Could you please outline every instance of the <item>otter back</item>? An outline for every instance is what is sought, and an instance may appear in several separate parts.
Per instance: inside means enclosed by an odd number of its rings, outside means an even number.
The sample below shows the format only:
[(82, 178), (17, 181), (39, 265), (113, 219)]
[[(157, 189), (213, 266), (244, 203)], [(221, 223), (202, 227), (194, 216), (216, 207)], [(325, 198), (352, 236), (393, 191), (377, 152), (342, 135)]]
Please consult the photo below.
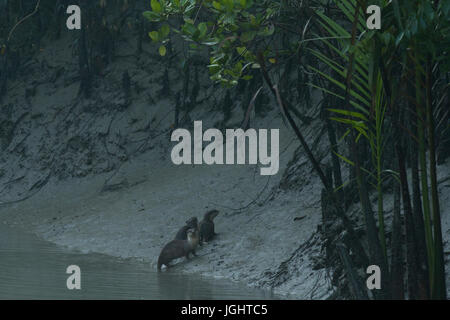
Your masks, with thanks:
[(192, 245), (186, 240), (173, 240), (166, 244), (162, 250), (159, 256), (158, 261), (158, 270), (161, 270), (162, 265), (168, 266), (168, 263), (173, 260), (184, 256), (188, 257), (189, 254), (192, 250)]
[(215, 228), (213, 220), (218, 214), (219, 212), (216, 210), (212, 210), (204, 214), (204, 219), (200, 222), (199, 227), (200, 238), (200, 242), (205, 241), (210, 241), (216, 233), (215, 232)]
[(213, 237), (215, 234), (214, 227), (214, 223), (211, 221), (202, 221), (200, 225), (200, 240), (203, 241), (210, 241)]
[(189, 253), (195, 254), (195, 250), (199, 242), (198, 231), (188, 230), (188, 240), (176, 240), (178, 239), (173, 240), (164, 246), (162, 250), (158, 259), (158, 265), (157, 263), (158, 270), (161, 270), (162, 265), (166, 265), (166, 267), (169, 267), (169, 262), (175, 259), (180, 258), (184, 256), (189, 260)]
[(181, 228), (180, 229), (177, 233), (175, 237), (176, 240), (187, 240), (187, 231), (190, 227), (186, 225)]

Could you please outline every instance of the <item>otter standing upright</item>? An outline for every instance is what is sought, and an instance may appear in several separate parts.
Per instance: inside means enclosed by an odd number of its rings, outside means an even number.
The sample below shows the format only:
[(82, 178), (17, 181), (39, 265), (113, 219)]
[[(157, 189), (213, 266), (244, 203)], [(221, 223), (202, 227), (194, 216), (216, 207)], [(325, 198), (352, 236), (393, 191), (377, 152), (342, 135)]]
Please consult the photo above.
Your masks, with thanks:
[(216, 233), (215, 232), (213, 219), (218, 215), (219, 211), (217, 210), (212, 210), (207, 212), (206, 212), (203, 219), (200, 223), (199, 227), (200, 233), (200, 244), (204, 241), (210, 241)]
[(196, 231), (198, 231), (198, 222), (197, 217), (192, 217), (186, 221), (186, 225), (181, 228), (177, 233), (175, 237), (176, 240), (187, 240), (187, 233), (188, 229), (193, 229)]
[(160, 254), (158, 259), (157, 266), (159, 272), (161, 269), (162, 265), (166, 265), (166, 267), (169, 267), (169, 262), (175, 259), (180, 258), (184, 256), (188, 259), (191, 252), (195, 256), (195, 249), (197, 246), (199, 241), (198, 236), (198, 232), (192, 228), (187, 231), (187, 240), (179, 240), (175, 239), (165, 245)]

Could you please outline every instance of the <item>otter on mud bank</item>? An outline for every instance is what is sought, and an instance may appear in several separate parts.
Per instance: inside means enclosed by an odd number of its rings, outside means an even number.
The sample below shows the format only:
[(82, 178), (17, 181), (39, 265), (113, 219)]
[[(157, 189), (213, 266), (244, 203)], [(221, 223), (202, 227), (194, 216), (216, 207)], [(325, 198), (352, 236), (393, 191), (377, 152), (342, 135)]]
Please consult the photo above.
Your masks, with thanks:
[(215, 234), (214, 228), (214, 224), (213, 219), (218, 215), (219, 211), (217, 210), (213, 210), (206, 212), (203, 219), (200, 223), (199, 225), (200, 235), (200, 244), (204, 241), (210, 241), (216, 233)]
[(188, 259), (191, 252), (195, 257), (195, 250), (199, 242), (198, 231), (190, 228), (187, 232), (187, 240), (179, 240), (175, 239), (165, 245), (162, 250), (159, 256), (157, 266), (159, 272), (161, 269), (162, 265), (165, 265), (168, 269), (169, 265), (169, 262), (175, 259), (180, 258), (184, 256)]
[(197, 217), (192, 217), (186, 221), (186, 225), (181, 228), (177, 233), (175, 237), (176, 240), (187, 240), (187, 233), (188, 229), (193, 229), (196, 231), (198, 231), (198, 222)]

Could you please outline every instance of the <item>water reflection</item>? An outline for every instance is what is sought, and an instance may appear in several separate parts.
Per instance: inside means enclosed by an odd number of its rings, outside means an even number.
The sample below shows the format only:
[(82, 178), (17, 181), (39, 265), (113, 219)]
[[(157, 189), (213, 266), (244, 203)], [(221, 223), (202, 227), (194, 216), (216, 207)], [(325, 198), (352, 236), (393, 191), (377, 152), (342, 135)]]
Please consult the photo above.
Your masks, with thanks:
[[(241, 299), (276, 299), (270, 292), (254, 289), (228, 281), (207, 279), (199, 276), (180, 274), (174, 270), (159, 273), (150, 269), (148, 264), (140, 262), (120, 259), (105, 255), (97, 254), (82, 254), (66, 250), (48, 242), (40, 240), (36, 236), (4, 226), (0, 226), (0, 299)], [(81, 267), (81, 290), (68, 290), (66, 286), (67, 277), (66, 267), (73, 264)]]

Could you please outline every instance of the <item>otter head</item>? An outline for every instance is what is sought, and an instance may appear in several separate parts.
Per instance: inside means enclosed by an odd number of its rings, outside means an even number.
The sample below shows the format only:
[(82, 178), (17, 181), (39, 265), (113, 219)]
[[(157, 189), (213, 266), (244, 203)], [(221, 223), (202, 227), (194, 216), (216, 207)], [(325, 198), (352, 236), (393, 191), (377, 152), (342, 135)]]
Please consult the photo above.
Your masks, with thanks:
[(186, 221), (186, 225), (192, 228), (197, 228), (198, 224), (198, 222), (197, 217), (193, 217), (191, 218)]
[(211, 210), (204, 214), (206, 215), (204, 217), (206, 221), (207, 220), (213, 221), (213, 220), (219, 213), (219, 211), (214, 209), (215, 210)]
[(196, 245), (198, 243), (199, 239), (198, 233), (196, 229), (192, 228), (191, 228), (187, 230), (187, 239), (189, 243)]

